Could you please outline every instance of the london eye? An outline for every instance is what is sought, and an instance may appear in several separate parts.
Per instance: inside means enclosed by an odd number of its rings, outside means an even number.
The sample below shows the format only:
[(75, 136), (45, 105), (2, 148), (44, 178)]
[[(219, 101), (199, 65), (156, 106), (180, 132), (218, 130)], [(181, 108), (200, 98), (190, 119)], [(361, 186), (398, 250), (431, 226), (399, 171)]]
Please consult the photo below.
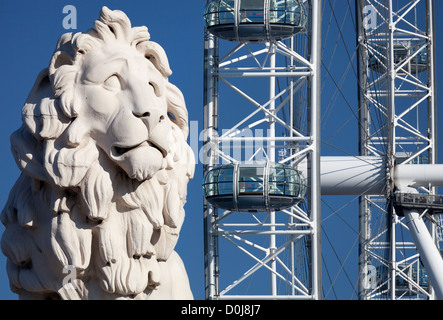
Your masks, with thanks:
[[(339, 282), (350, 286), (348, 299), (442, 299), (441, 272), (437, 272), (442, 265), (439, 243), (441, 239), (441, 199), (437, 189), (442, 183), (436, 152), (435, 54), (433, 1), (358, 0), (354, 2), (285, 0), (207, 0), (204, 14), (205, 34), (204, 124), (205, 134), (204, 191), (206, 299), (332, 299), (335, 294), (334, 286)], [(225, 103), (235, 104), (236, 113), (226, 113)], [(277, 167), (284, 168), (279, 177), (270, 178)], [(329, 120), (334, 113), (341, 113), (339, 122)], [(238, 253), (228, 253), (224, 246), (234, 246)], [(352, 126), (355, 134), (350, 136), (343, 128)], [(346, 55), (336, 56), (338, 46)], [(343, 238), (345, 228), (351, 237)]]

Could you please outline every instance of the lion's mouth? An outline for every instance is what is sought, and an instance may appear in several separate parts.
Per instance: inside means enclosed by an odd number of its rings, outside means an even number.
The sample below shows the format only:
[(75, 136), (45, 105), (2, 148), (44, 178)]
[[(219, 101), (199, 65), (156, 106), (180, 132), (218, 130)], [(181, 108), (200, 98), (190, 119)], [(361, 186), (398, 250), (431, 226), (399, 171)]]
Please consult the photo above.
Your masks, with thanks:
[(120, 156), (136, 148), (141, 145), (136, 145), (138, 146), (128, 147), (123, 147), (115, 146), (114, 149), (115, 152), (114, 153), (119, 156)]
[(118, 145), (113, 146), (113, 152), (115, 156), (119, 157), (135, 149), (147, 146), (151, 147), (157, 150), (161, 153), (163, 157), (167, 157), (167, 152), (165, 149), (158, 145), (150, 141), (143, 141), (143, 142), (137, 145), (127, 147), (117, 146)]

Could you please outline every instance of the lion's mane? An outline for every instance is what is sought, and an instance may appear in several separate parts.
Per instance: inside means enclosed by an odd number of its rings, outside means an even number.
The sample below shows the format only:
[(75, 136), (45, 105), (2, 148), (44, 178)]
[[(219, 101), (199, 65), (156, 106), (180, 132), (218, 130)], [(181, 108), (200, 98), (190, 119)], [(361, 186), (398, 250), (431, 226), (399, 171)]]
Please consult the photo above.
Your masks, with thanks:
[[(2, 237), (2, 250), (7, 257), (7, 269), (12, 290), (24, 297), (76, 299), (119, 297), (146, 298), (161, 285), (165, 270), (162, 266), (172, 255), (178, 259), (174, 249), (183, 222), (188, 180), (193, 178), (194, 168), (193, 153), (186, 142), (188, 131), (188, 116), (183, 96), (175, 86), (167, 82), (166, 91), (171, 127), (172, 148), (165, 160), (167, 164), (151, 178), (143, 181), (132, 179), (101, 150), (83, 126), (81, 114), (84, 105), (73, 93), (74, 83), (83, 54), (101, 43), (115, 41), (125, 42), (147, 56), (166, 79), (171, 73), (165, 52), (159, 45), (151, 41), (146, 27), (131, 27), (130, 21), (123, 12), (104, 7), (93, 28), (85, 33), (65, 34), (59, 40), (49, 66), (40, 73), (23, 108), (23, 126), (11, 135), (12, 153), (22, 173), (12, 189), (0, 218), (6, 229)], [(67, 284), (65, 280), (69, 272), (74, 272), (75, 283)]]

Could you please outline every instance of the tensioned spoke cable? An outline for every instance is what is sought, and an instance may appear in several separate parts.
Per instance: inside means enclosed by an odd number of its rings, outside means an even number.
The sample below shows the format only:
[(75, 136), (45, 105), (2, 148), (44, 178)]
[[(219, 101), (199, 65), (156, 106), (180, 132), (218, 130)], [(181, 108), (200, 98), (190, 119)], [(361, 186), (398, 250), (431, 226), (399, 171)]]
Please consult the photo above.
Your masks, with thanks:
[[(326, 71), (330, 76), (330, 77), (337, 89), (340, 94), (348, 107), (352, 113), (355, 119), (359, 122), (359, 119), (357, 115), (353, 109), (351, 105), (346, 97), (340, 87), (332, 76), (332, 75), (329, 70), (326, 66), (322, 60), (322, 65), (323, 65)], [(359, 125), (361, 126), (360, 122)]]
[[(336, 15), (335, 16), (335, 11), (333, 7), (331, 7), (331, 11), (338, 29), (341, 40), (342, 39), (345, 50), (346, 53), (349, 60), (350, 61), (352, 61), (352, 59), (347, 46), (346, 43), (345, 39), (342, 32), (342, 27), (339, 27), (338, 21)], [(352, 64), (352, 68), (354, 72), (355, 78), (359, 81), (356, 70), (355, 69), (353, 65)], [(330, 0), (328, 0), (329, 2), (330, 4)]]
[[(338, 88), (336, 88), (334, 94), (331, 96), (333, 97), (329, 102), (327, 107), (326, 108), (321, 120), (322, 126), (323, 129), (329, 117), (332, 112), (333, 107), (338, 97)], [(350, 65), (353, 63), (349, 62), (340, 80), (340, 85), (339, 83), (340, 88), (341, 88), (347, 76), (350, 69)]]
[[(335, 299), (338, 300), (337, 294), (333, 285), (332, 279), (329, 270), (328, 265), (325, 260), (323, 254), (322, 257), (322, 262), (326, 272), (329, 282), (330, 286), (332, 289)], [(324, 286), (322, 286), (322, 290), (323, 298), (327, 297), (325, 295), (324, 289), (325, 291)]]
[[(337, 36), (333, 50), (328, 50), (333, 53), (330, 56), (328, 68), (329, 70), (334, 60), (334, 58), (336, 51), (338, 47), (339, 41), (341, 35), (339, 33)], [(348, 12), (346, 12), (343, 19), (342, 23), (340, 27), (337, 27), (341, 30), (343, 28), (346, 21), (347, 16)], [(322, 93), (325, 85), (328, 74), (324, 77), (323, 82), (323, 84), (321, 90)], [(329, 31), (326, 35), (324, 43), (325, 43), (325, 46), (327, 42), (326, 40), (328, 36)], [(322, 52), (322, 60), (325, 60), (323, 59), (324, 55), (324, 52)], [(333, 15), (331, 13), (330, 18), (330, 22), (331, 20)], [(331, 6), (331, 10), (335, 10), (332, 8)], [(335, 5), (335, 0), (334, 1), (334, 7)], [(349, 61), (352, 63), (350, 59)], [(328, 28), (329, 30), (329, 25)]]
[[(337, 132), (331, 137), (326, 141), (322, 141), (322, 143), (325, 143), (353, 157), (353, 155), (337, 147), (333, 146), (329, 143), (334, 136), (337, 135), (340, 130), (345, 127), (345, 126), (352, 118), (356, 119), (358, 124), (363, 130), (366, 139), (370, 139), (368, 135), (371, 134), (365, 130), (359, 120), (358, 114), (360, 111), (361, 106), (360, 105), (356, 114), (350, 104), (348, 100), (343, 93), (342, 88), (343, 84), (341, 80), (338, 86), (337, 82), (331, 74), (330, 70), (322, 61), (322, 63), (337, 89), (336, 92), (338, 91), (343, 98), (348, 107), (351, 111), (352, 115), (349, 120), (345, 122)], [(386, 122), (381, 112), (377, 112), (378, 109), (375, 109), (376, 114), (369, 118), (369, 120), (373, 127), (379, 128), (383, 128)], [(346, 221), (338, 212), (334, 212), (331, 216), (336, 215), (350, 228), (356, 233), (358, 233)], [(353, 295), (357, 290), (358, 279), (354, 283), (349, 279), (349, 275), (346, 273), (348, 280), (351, 285), (353, 289)], [(340, 264), (342, 265), (341, 269), (345, 270), (344, 265), (348, 259), (356, 243), (358, 243), (358, 236), (355, 242), (348, 254), (348, 255), (343, 263)], [(338, 273), (331, 285), (331, 287), (326, 294), (325, 297), (326, 298), (332, 289), (335, 295), (336, 295), (334, 287), (336, 281), (338, 277)], [(376, 99), (380, 104), (380, 97), (378, 93), (378, 88), (375, 88)], [(347, 207), (351, 203), (348, 203), (338, 210), (339, 211)], [(325, 205), (331, 209), (331, 208), (322, 198), (322, 201)], [(363, 89), (360, 83), (358, 82), (359, 90), (363, 90)], [(351, 65), (352, 67), (352, 62), (350, 58), (348, 66)], [(350, 201), (353, 202), (361, 196), (360, 196)], [(372, 113), (375, 111), (369, 109), (369, 112)], [(325, 232), (328, 242), (330, 240)], [(329, 270), (328, 271), (329, 282), (330, 280)], [(386, 148), (383, 144), (381, 148)], [(348, 9), (349, 7), (349, 0), (348, 1)], [(359, 49), (358, 52), (362, 52)]]
[(321, 228), (329, 244), (330, 244), (335, 256), (339, 262), (340, 266), (340, 268), (332, 282), (331, 286), (325, 295), (326, 299), (331, 289), (332, 288), (333, 288), (336, 281), (341, 272), (342, 271), (343, 271), (352, 288), (354, 289), (354, 285), (344, 267), (347, 261), (350, 256), (350, 254), (354, 248), (356, 243), (358, 242), (358, 235), (357, 237), (346, 256), (343, 262), (342, 262), (331, 241), (327, 233), (322, 226)]
[[(359, 87), (361, 91), (362, 88), (358, 78), (354, 67), (352, 62), (356, 52), (358, 51), (358, 46), (356, 49), (352, 57), (351, 57), (344, 38), (342, 31), (344, 24), (343, 22), (341, 26), (339, 26), (337, 18), (334, 9), (329, 0), (328, 0), (331, 8), (332, 14), (336, 23), (337, 27), (339, 31), (339, 36), (342, 40), (345, 50), (347, 54), (350, 66), (353, 71)], [(360, 122), (358, 117), (356, 113), (341, 90), (341, 85), (338, 85), (336, 81), (332, 76), (328, 66), (327, 68), (322, 60), (322, 64), (342, 97), (354, 116), (359, 125), (366, 136), (365, 139), (368, 139), (367, 133)], [(359, 113), (361, 107), (360, 105), (357, 111)], [(372, 121), (372, 117), (370, 120)], [(349, 5), (348, 10), (349, 12)], [(355, 23), (354, 28), (355, 30)], [(332, 62), (332, 57), (331, 60)]]
[[(330, 15), (329, 18), (329, 20), (327, 28), (325, 35), (325, 39), (327, 39), (329, 34), (330, 28), (331, 27), (332, 15)], [(323, 56), (326, 46), (327, 41), (324, 41), (323, 47), (322, 50), (321, 55), (323, 58)], [(323, 2), (323, 10), (322, 17), (324, 17), (324, 11), (326, 4), (326, 2)], [(334, 7), (335, 5), (335, 0), (334, 1)]]
[(321, 201), (332, 211), (332, 214), (327, 217), (321, 221), (322, 223), (334, 215), (335, 215), (341, 219), (345, 225), (346, 224), (354, 233), (358, 234), (358, 231), (353, 228), (338, 212), (344, 209), (350, 204), (356, 200), (357, 199), (353, 199), (346, 204), (344, 206), (337, 210), (334, 210), (327, 202), (322, 199)]
[[(384, 122), (380, 116), (381, 114), (380, 112), (376, 112), (376, 116), (374, 117), (370, 117), (370, 120), (373, 126), (374, 126), (373, 118), (377, 119), (378, 128), (381, 128), (385, 126), (386, 122), (385, 120)], [(350, 2), (351, 1), (347, 0), (348, 8), (350, 12), (352, 18), (351, 20), (353, 24), (355, 32), (357, 33), (357, 27), (355, 24), (355, 20), (352, 13)], [(375, 86), (376, 100), (378, 103), (380, 100), (379, 95), (376, 87)], [(364, 93), (364, 89), (361, 84), (362, 83), (358, 82), (358, 86), (359, 90), (360, 91)], [(382, 144), (383, 152), (383, 154), (386, 154), (386, 146)], [(363, 55), (363, 52), (357, 48), (357, 52), (358, 52)], [(364, 96), (364, 102), (366, 105), (367, 101), (366, 98)], [(372, 75), (375, 72), (371, 70)], [(366, 140), (369, 137), (365, 137)], [(360, 105), (359, 109), (359, 111), (361, 107)]]
[[(344, 24), (341, 26), (339, 26), (337, 17), (334, 8), (331, 4), (329, 0), (328, 1), (330, 5), (333, 17), (338, 29), (340, 38), (341, 38), (349, 61), (355, 76), (356, 77), (359, 90), (363, 90), (362, 85), (361, 87), (360, 79), (358, 79), (357, 74), (352, 62), (355, 54), (351, 57), (343, 35), (342, 31)], [(362, 128), (365, 135), (366, 135), (365, 139), (369, 139), (368, 134), (364, 129), (358, 119), (357, 115), (352, 108), (340, 89), (340, 93), (349, 107), (353, 113), (359, 124)], [(376, 113), (375, 117), (370, 117), (370, 120), (372, 123), (374, 118), (377, 119), (377, 123), (379, 128), (383, 128), (386, 122), (381, 118), (379, 113)], [(333, 78), (330, 73), (329, 68), (325, 67), (326, 71), (330, 76), (337, 88), (342, 87), (337, 85), (337, 82)], [(348, 1), (348, 7), (347, 11), (351, 11), (350, 8), (349, 0)], [(356, 27), (353, 21), (353, 27), (356, 32)], [(376, 90), (377, 101), (379, 101), (378, 95)], [(361, 112), (360, 111), (361, 106), (360, 105), (357, 112)], [(383, 154), (386, 154), (386, 150), (384, 150)], [(359, 51), (357, 46), (356, 51)], [(381, 147), (385, 149), (384, 145)], [(372, 124), (375, 125), (375, 123)]]
[[(326, 72), (323, 81), (322, 89), (324, 88), (327, 78), (330, 78), (336, 89), (330, 100), (327, 108), (322, 117), (322, 128), (332, 112), (332, 108), (336, 103), (339, 94), (351, 112), (351, 117), (330, 137), (326, 140), (320, 141), (350, 156), (354, 155), (333, 145), (332, 139), (354, 118), (357, 122), (359, 127), (364, 134), (364, 138), (370, 143), (372, 127), (377, 135), (381, 144), (377, 147), (382, 149), (382, 154), (386, 154), (386, 141), (382, 139), (386, 136), (386, 114), (380, 106), (383, 106), (383, 96), (380, 92), (383, 88), (384, 82), (380, 83), (375, 83), (373, 87), (368, 89), (372, 90), (371, 96), (376, 102), (374, 105), (373, 102), (367, 101), (368, 105), (368, 121), (370, 126), (366, 129), (360, 121), (359, 116), (361, 105), (356, 110), (352, 106), (348, 97), (344, 93), (343, 87), (344, 81), (351, 67), (358, 84), (358, 89), (363, 93), (369, 88), (364, 88), (359, 79), (353, 63), (357, 51), (359, 55), (365, 53), (357, 47), (352, 57), (344, 37), (343, 30), (345, 18), (340, 26), (334, 9), (336, 4), (335, 0), (333, 4), (328, 0), (329, 5), (331, 9), (331, 14), (326, 35), (329, 35), (332, 17), (339, 31), (339, 37), (342, 41), (349, 61), (344, 73), (342, 75), (340, 81), (336, 81), (332, 75), (331, 68), (338, 42), (335, 43), (334, 49), (330, 49), (329, 63), (328, 64), (323, 56), (325, 45), (322, 51), (322, 65)], [(322, 198), (322, 202), (333, 211), (332, 215), (336, 215), (340, 219), (352, 230), (357, 233), (347, 221), (338, 212), (346, 207), (360, 197), (360, 196), (351, 201), (335, 212)], [(353, 17), (350, 2), (347, 0), (347, 11), (351, 12), (352, 21), (354, 30), (357, 31)], [(333, 288), (338, 276), (338, 273), (325, 297), (329, 294), (332, 288), (336, 297), (335, 289)], [(353, 295), (356, 291), (356, 283), (352, 283), (347, 275), (353, 289)], [(349, 257), (349, 252), (341, 268), (344, 269), (344, 264)], [(371, 68), (372, 77), (374, 80), (375, 71)], [(331, 278), (328, 269), (327, 273), (330, 280)], [(351, 249), (352, 250), (357, 242), (357, 239)], [(361, 95), (366, 99), (366, 94)], [(329, 241), (328, 236), (326, 235), (327, 240)], [(378, 48), (378, 51), (382, 49)]]

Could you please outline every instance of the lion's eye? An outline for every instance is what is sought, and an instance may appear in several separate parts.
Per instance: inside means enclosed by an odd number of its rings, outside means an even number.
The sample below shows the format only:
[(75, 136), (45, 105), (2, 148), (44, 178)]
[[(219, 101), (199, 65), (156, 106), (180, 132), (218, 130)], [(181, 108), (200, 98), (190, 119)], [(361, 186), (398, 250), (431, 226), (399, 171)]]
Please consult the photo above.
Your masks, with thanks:
[(113, 75), (108, 78), (107, 78), (103, 84), (104, 87), (109, 90), (113, 91), (117, 91), (122, 89), (122, 85), (120, 80), (118, 76), (117, 75)]

